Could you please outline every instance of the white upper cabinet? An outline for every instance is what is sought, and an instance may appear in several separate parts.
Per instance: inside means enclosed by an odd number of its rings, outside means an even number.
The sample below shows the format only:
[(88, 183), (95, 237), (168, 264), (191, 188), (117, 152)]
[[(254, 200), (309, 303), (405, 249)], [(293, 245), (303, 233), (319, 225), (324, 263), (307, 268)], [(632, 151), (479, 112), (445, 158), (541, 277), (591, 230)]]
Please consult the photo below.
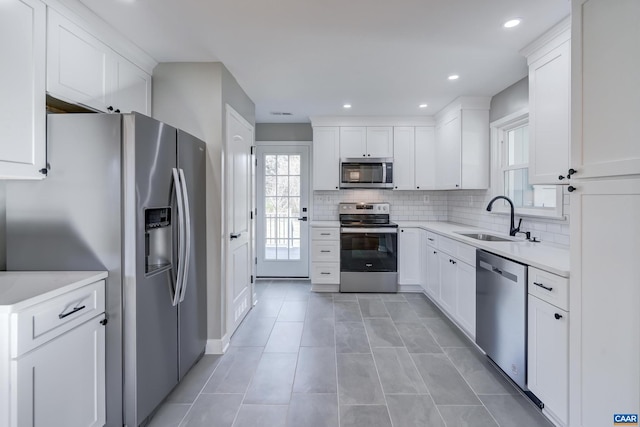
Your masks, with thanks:
[(313, 128), (313, 190), (339, 190), (339, 185), (340, 140), (340, 131), (338, 127), (323, 126)]
[(409, 126), (405, 127), (394, 127), (393, 132), (394, 167), (393, 176), (394, 190), (412, 190), (416, 189), (415, 178), (415, 169), (414, 160), (416, 156), (415, 149), (415, 128)]
[(569, 168), (570, 124), (570, 23), (567, 18), (521, 52), (527, 56), (529, 67), (529, 160), (529, 184), (560, 184), (567, 183), (566, 175)]
[(48, 14), (47, 61), (47, 92), (52, 96), (74, 104), (80, 104), (95, 110), (105, 112), (120, 112), (125, 113), (136, 111), (147, 115), (151, 113), (151, 76), (115, 52), (110, 47), (75, 23), (50, 8)]
[[(436, 152), (435, 127), (415, 127), (415, 155), (413, 159), (415, 172), (415, 189), (420, 190), (432, 190), (436, 188)], [(394, 151), (396, 142), (394, 140)], [(398, 173), (394, 171), (394, 175)]]
[(108, 79), (113, 75), (111, 68), (113, 66), (113, 54), (109, 47), (71, 21), (49, 8), (48, 19), (47, 76), (47, 91), (53, 96), (72, 103), (80, 104), (101, 111), (107, 111), (110, 99), (109, 89), (113, 83)]
[(340, 140), (339, 138), (340, 157), (345, 158), (366, 157), (366, 143), (367, 134), (366, 127), (361, 126), (357, 127), (340, 127)]
[(340, 127), (340, 157), (345, 158), (371, 157), (386, 158), (393, 157), (393, 128), (390, 126), (350, 126), (348, 127)]
[(367, 157), (388, 158), (393, 157), (393, 128), (390, 126), (381, 126), (379, 127), (367, 127), (367, 138), (366, 142), (367, 148), (366, 152)]
[(112, 98), (111, 103), (119, 109), (123, 113), (133, 112), (133, 111), (149, 115), (151, 111), (151, 76), (135, 65), (123, 58), (119, 57), (116, 62), (116, 71)]
[(451, 189), (488, 189), (489, 182), (489, 98), (468, 98), (464, 97), (458, 99), (441, 111), (436, 118), (436, 189), (446, 190)]
[(571, 165), (576, 171), (575, 178), (619, 176), (640, 174), (640, 143), (637, 127), (632, 125), (640, 116), (640, 88), (637, 73), (640, 68), (640, 50), (637, 45), (640, 38), (640, 3), (636, 0), (617, 0), (613, 2), (602, 0), (577, 0), (572, 2), (572, 126)]
[(46, 168), (45, 107), (46, 6), (38, 0), (7, 0), (0, 3), (0, 37), (3, 41), (0, 45), (0, 54), (3, 64), (0, 68), (0, 130), (0, 179), (42, 179), (45, 175), (39, 171)]

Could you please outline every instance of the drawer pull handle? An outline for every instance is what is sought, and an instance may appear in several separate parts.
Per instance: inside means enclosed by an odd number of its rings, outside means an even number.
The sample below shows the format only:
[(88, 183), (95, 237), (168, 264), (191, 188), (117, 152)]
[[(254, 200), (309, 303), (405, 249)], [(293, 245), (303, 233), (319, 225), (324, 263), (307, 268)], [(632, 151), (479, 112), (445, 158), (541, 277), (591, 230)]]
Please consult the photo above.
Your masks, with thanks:
[(332, 251), (328, 250), (322, 250), (319, 252), (324, 253), (329, 253)]
[(322, 272), (319, 274), (324, 275), (329, 275), (332, 273), (328, 272)]
[(534, 284), (535, 285), (544, 289), (548, 291), (552, 291), (553, 288), (552, 287), (548, 287), (542, 284), (543, 283), (533, 282)]
[(332, 233), (320, 233), (320, 235), (324, 236), (328, 236)]
[(555, 313), (554, 316), (556, 320), (560, 320), (563, 316), (557, 313)]
[(62, 319), (71, 315), (81, 310), (86, 308), (86, 305), (82, 305), (84, 306), (76, 307), (71, 311), (67, 313), (65, 313), (59, 314), (59, 319)]

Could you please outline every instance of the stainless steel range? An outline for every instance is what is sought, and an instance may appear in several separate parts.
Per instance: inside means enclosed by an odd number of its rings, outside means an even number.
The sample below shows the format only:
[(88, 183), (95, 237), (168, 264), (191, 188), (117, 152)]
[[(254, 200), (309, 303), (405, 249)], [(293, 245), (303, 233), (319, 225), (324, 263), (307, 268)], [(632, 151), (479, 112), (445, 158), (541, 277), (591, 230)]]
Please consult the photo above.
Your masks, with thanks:
[(341, 203), (339, 207), (339, 213), (341, 225), (340, 250), (341, 263), (340, 292), (397, 292), (397, 224), (390, 222), (389, 217), (390, 207), (388, 203)]

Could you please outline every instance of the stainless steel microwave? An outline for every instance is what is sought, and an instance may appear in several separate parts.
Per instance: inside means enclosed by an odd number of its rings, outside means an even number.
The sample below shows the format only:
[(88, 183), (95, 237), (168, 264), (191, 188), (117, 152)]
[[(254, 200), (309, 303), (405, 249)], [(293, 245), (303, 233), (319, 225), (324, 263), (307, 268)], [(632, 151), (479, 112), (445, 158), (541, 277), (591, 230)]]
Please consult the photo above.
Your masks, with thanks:
[(393, 189), (393, 158), (342, 158), (340, 166), (340, 188), (368, 188)]

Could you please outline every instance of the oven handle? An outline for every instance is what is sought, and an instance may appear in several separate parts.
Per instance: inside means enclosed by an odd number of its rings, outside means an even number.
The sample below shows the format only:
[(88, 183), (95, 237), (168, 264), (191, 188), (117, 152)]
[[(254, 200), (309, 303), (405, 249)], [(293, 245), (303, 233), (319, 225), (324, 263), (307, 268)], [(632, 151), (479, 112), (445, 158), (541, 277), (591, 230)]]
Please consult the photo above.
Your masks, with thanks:
[(373, 233), (380, 234), (397, 234), (397, 228), (341, 228), (340, 231), (343, 234), (369, 234)]

